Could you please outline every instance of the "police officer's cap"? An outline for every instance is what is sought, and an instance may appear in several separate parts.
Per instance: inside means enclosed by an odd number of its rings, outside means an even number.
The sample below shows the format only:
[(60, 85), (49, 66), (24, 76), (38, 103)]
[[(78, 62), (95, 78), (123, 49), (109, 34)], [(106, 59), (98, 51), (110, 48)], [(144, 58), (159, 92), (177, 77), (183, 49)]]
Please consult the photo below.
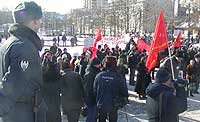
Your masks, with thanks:
[(22, 23), (36, 19), (38, 19), (42, 18), (42, 10), (40, 6), (35, 3), (36, 2), (30, 1), (32, 2), (24, 2), (19, 4), (15, 9), (13, 15), (14, 13), (14, 21), (17, 23)]
[(170, 73), (164, 68), (160, 68), (156, 74), (155, 81), (159, 83), (164, 83), (170, 79)]

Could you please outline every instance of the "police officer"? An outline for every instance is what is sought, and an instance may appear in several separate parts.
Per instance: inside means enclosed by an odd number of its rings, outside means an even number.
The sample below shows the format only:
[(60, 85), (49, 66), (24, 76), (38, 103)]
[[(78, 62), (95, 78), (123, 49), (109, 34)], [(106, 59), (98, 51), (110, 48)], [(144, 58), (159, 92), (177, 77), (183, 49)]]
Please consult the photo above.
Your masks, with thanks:
[(128, 101), (128, 90), (127, 88), (125, 79), (119, 74), (117, 72), (116, 68), (117, 62), (116, 57), (111, 56), (107, 56), (109, 57), (106, 57), (104, 65), (105, 69), (106, 70), (102, 72), (97, 75), (94, 82), (94, 93), (96, 97), (96, 101), (99, 114), (99, 122), (106, 122), (106, 119), (109, 118), (109, 122), (117, 122), (118, 114), (118, 109), (124, 106)]
[(42, 44), (40, 39), (37, 34), (40, 26), (40, 20), (42, 16), (42, 11), (41, 7), (34, 2), (23, 2), (16, 7), (14, 11), (14, 19), (15, 23), (10, 27), (9, 32), (11, 36), (0, 48), (0, 80), (1, 78), (0, 85), (1, 83), (0, 92), (0, 114), (3, 122), (45, 122), (45, 104), (42, 99), (41, 91), (40, 90), (42, 86), (42, 74), (41, 63), (40, 59), (39, 52), (42, 48)]

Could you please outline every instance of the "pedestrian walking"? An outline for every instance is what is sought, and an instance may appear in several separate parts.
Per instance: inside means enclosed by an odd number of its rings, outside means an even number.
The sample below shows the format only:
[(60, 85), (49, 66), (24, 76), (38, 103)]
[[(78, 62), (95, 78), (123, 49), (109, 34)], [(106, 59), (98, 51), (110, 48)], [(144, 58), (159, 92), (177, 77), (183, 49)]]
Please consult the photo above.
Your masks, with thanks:
[(196, 69), (198, 70), (195, 71), (196, 79), (196, 83), (195, 88), (196, 86), (195, 91), (194, 93), (199, 94), (198, 89), (199, 89), (200, 77), (200, 70), (197, 69), (200, 69), (200, 53), (196, 53), (198, 54), (195, 54), (194, 59), (195, 57), (195, 64), (194, 64)]
[(66, 43), (67, 39), (65, 34), (62, 35), (63, 47), (67, 46), (66, 45)]
[(94, 81), (94, 80), (96, 76), (100, 71), (101, 65), (100, 59), (96, 57), (89, 63), (88, 69), (87, 67), (86, 72), (86, 74), (84, 76), (84, 87), (86, 95), (85, 96), (85, 100), (88, 111), (86, 122), (96, 122), (97, 114), (96, 101), (95, 96), (93, 91)]
[(125, 80), (121, 75), (120, 76), (116, 70), (116, 68), (117, 62), (116, 57), (115, 57), (110, 56), (106, 57), (104, 65), (105, 70), (98, 74), (95, 79), (94, 84), (94, 94), (96, 97), (96, 101), (98, 112), (98, 118), (99, 122), (106, 122), (106, 119), (110, 120), (108, 121), (111, 122), (117, 122), (118, 116), (118, 109), (121, 108), (128, 103), (128, 91)]
[(143, 56), (141, 59), (141, 60), (137, 66), (137, 72), (138, 70), (137, 77), (135, 88), (135, 93), (136, 91), (139, 97), (139, 99), (146, 99), (146, 92), (145, 94), (146, 89), (151, 81), (151, 79), (150, 74), (149, 74), (147, 69), (145, 65), (146, 60), (146, 56)]
[(62, 65), (63, 71), (64, 71), (62, 75), (61, 81), (62, 95), (62, 104), (63, 114), (66, 115), (67, 115), (68, 121), (69, 122), (78, 122), (79, 120), (80, 115), (81, 111), (81, 107), (84, 106), (84, 93), (83, 82), (81, 76), (77, 73), (72, 70), (73, 69), (68, 61), (64, 61)]
[(0, 50), (0, 77), (2, 86), (0, 90), (1, 94), (0, 99), (0, 115), (3, 122), (46, 122), (45, 117), (46, 110), (47, 108), (42, 97), (41, 89), (43, 84), (42, 75), (41, 60), (38, 52), (42, 50), (42, 43), (40, 39), (37, 34), (40, 27), (42, 15), (42, 11), (41, 7), (34, 2), (25, 2), (18, 4), (14, 11), (14, 20), (15, 24), (12, 25), (9, 30), (10, 36), (6, 42), (1, 45)]
[(187, 79), (189, 84), (188, 85), (188, 96), (192, 96), (193, 98), (193, 93), (195, 92), (196, 88), (196, 84), (197, 80), (196, 82), (197, 77), (196, 79), (197, 75), (196, 77), (196, 71), (199, 69), (196, 69), (195, 64), (194, 66), (195, 62), (194, 60), (190, 60), (190, 64), (187, 65), (186, 74), (186, 79)]
[(45, 57), (43, 61), (42, 62), (43, 74), (43, 78), (44, 84), (42, 89), (45, 102), (46, 102), (48, 109), (46, 114), (46, 118), (47, 122), (61, 122), (61, 112), (60, 108), (61, 104), (61, 100), (60, 93), (61, 93), (60, 82), (61, 75), (60, 74), (60, 66), (56, 59), (53, 58), (55, 57), (51, 52), (47, 52), (44, 57)]

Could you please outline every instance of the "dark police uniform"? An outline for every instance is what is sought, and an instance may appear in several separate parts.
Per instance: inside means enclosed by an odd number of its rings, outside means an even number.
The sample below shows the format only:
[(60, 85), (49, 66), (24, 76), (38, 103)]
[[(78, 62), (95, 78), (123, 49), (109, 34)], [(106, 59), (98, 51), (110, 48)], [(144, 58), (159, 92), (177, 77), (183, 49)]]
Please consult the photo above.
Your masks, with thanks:
[[(120, 100), (125, 98), (128, 99), (128, 90), (127, 88), (125, 79), (116, 72), (115, 70), (111, 69), (106, 69), (106, 70), (98, 74), (95, 79), (94, 84), (94, 93), (96, 97), (97, 109), (98, 107), (99, 115), (99, 122), (106, 122), (107, 114), (109, 117), (109, 122), (117, 122), (118, 115), (117, 112), (120, 106), (118, 106), (122, 101)], [(123, 107), (122, 105), (121, 107)]]
[(33, 110), (35, 94), (37, 91), (37, 96), (38, 96), (37, 100), (39, 108), (37, 112), (37, 122), (45, 122), (42, 116), (45, 112), (45, 104), (42, 99), (40, 93), (40, 89), (42, 85), (42, 74), (41, 63), (40, 59), (39, 52), (42, 48), (42, 44), (40, 39), (34, 31), (23, 25), (19, 24), (14, 24), (9, 31), (11, 36), (0, 48), (0, 79), (1, 77), (0, 86), (0, 115), (2, 118), (3, 122), (34, 122), (34, 114)]

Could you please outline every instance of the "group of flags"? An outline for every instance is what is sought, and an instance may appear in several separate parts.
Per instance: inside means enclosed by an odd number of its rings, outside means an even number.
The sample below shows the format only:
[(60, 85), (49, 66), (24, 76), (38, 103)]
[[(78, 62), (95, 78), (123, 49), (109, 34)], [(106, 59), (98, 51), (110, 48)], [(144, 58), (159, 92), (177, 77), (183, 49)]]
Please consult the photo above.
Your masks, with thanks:
[[(157, 65), (158, 61), (158, 53), (163, 50), (167, 49), (169, 47), (168, 40), (168, 36), (167, 36), (165, 24), (163, 11), (161, 9), (156, 25), (155, 32), (152, 43), (151, 44), (151, 45), (148, 57), (146, 62), (146, 66), (149, 72)], [(176, 48), (180, 47), (181, 45), (181, 41), (180, 43), (181, 38), (181, 34), (180, 31), (176, 39), (173, 43), (173, 47)]]
[[(156, 24), (155, 31), (151, 45), (148, 45), (145, 41), (140, 38), (138, 39), (137, 44), (137, 49), (140, 51), (146, 50), (148, 53), (149, 54), (147, 58), (146, 65), (147, 68), (149, 72), (157, 65), (158, 59), (158, 53), (163, 50), (167, 49), (169, 46), (168, 42), (168, 38), (166, 30), (164, 18), (164, 14), (162, 10), (161, 10)], [(96, 36), (96, 38), (93, 44), (93, 47), (90, 47), (90, 49), (92, 52), (91, 59), (92, 59), (96, 56), (97, 50), (96, 48), (97, 42), (101, 40), (102, 38), (100, 26), (99, 25), (98, 30)], [(173, 47), (176, 48), (180, 47), (181, 45), (181, 41), (180, 43), (181, 38), (181, 34), (180, 31), (176, 39), (173, 43)]]

